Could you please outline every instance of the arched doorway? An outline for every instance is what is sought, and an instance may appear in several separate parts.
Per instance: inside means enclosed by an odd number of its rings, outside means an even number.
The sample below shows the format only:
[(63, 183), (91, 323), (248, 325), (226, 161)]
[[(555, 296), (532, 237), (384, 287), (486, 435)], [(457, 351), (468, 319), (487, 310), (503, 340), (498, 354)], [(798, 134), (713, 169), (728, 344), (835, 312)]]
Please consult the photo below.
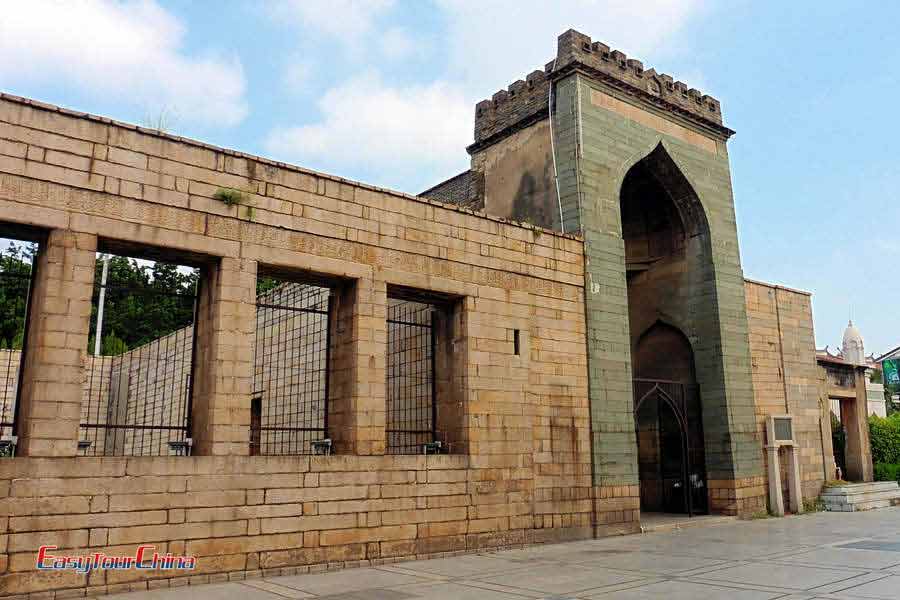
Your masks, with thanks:
[(678, 329), (658, 322), (640, 337), (633, 358), (635, 372), (634, 387), (635, 398), (634, 415), (638, 445), (641, 510), (647, 512), (684, 513), (691, 515), (708, 512), (702, 415), (698, 386), (695, 379), (693, 353), (689, 342)]
[(718, 337), (715, 292), (710, 285), (713, 277), (708, 224), (698, 196), (662, 144), (628, 170), (621, 186), (620, 205), (626, 265), (626, 277), (632, 360), (634, 399), (642, 512), (705, 513), (709, 502), (706, 481), (706, 458), (699, 384), (695, 364), (695, 350), (708, 378), (719, 367), (714, 363)]

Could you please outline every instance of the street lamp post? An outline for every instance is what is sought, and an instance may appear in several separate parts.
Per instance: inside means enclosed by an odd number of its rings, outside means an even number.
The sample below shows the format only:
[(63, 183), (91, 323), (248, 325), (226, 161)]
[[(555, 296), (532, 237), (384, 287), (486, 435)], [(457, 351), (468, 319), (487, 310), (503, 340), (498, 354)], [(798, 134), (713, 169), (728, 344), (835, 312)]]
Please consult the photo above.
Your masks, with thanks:
[(106, 286), (108, 274), (109, 260), (108, 256), (102, 257), (103, 263), (100, 292), (99, 293), (97, 319), (94, 349), (94, 356), (100, 355), (103, 323)]

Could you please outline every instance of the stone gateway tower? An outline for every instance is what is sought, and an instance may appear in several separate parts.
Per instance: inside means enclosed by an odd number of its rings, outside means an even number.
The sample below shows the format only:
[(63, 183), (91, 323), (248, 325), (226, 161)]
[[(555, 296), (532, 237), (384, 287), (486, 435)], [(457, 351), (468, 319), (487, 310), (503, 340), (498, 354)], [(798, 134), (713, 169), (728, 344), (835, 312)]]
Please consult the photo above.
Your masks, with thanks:
[(765, 508), (765, 485), (754, 404), (744, 282), (740, 259), (726, 142), (734, 132), (723, 125), (720, 102), (571, 29), (559, 37), (557, 56), (545, 66), (477, 105), (471, 170), (425, 192), (425, 196), (464, 203), (492, 214), (583, 235), (585, 243), (585, 293), (593, 470), (599, 529), (628, 530), (635, 526), (638, 510), (747, 514)]

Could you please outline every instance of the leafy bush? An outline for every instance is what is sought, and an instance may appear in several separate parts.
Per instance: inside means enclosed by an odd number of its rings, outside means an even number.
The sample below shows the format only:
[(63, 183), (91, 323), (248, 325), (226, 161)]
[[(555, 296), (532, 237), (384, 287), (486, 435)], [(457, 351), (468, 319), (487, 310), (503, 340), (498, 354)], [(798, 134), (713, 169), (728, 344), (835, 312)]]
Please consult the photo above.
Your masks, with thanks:
[(877, 481), (896, 481), (900, 482), (900, 464), (882, 463), (878, 462), (874, 464), (874, 479)]
[(101, 344), (102, 350), (102, 354), (105, 356), (117, 356), (123, 354), (128, 351), (128, 347), (125, 341), (117, 336), (115, 333), (113, 333), (103, 337)]
[(894, 414), (887, 418), (883, 418), (873, 415), (869, 419), (869, 429), (873, 462), (877, 463), (900, 464), (900, 414)]

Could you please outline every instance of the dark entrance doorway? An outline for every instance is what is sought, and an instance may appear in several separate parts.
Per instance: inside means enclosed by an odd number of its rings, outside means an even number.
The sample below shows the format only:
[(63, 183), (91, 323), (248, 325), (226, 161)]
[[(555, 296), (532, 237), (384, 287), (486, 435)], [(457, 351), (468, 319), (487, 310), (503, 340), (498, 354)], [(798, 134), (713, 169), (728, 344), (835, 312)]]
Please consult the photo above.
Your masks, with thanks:
[(635, 398), (634, 406), (639, 455), (639, 468), (642, 511), (695, 514), (707, 513), (707, 496), (702, 415), (699, 391), (694, 375), (693, 354), (688, 340), (675, 328), (658, 322), (640, 337), (634, 356), (636, 378), (633, 383)]
[(677, 382), (658, 380), (635, 379), (635, 419), (639, 448), (639, 467), (641, 490), (641, 510), (647, 512), (705, 514), (707, 510), (707, 495), (705, 479), (701, 424), (690, 419), (691, 406), (699, 404), (697, 397), (697, 387)]

